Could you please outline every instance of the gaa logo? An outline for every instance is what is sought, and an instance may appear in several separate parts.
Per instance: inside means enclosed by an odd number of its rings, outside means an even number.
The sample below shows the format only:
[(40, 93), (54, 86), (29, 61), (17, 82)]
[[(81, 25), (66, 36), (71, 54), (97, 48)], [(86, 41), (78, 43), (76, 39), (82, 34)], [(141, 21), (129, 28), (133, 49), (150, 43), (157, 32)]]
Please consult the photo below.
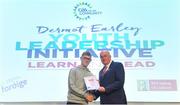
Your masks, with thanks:
[(90, 16), (95, 15), (102, 14), (102, 12), (92, 9), (92, 6), (90, 4), (83, 2), (81, 3), (80, 3), (75, 6), (73, 12), (74, 10), (74, 15), (77, 19), (82, 20), (86, 20), (90, 18)]

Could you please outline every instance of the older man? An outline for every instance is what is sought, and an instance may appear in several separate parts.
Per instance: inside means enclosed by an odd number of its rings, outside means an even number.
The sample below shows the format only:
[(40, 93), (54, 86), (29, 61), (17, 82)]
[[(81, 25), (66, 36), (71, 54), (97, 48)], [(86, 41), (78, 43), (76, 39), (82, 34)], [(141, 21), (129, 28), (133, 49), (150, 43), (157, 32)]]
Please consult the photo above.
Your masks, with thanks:
[(124, 87), (125, 75), (124, 68), (122, 64), (122, 63), (112, 61), (110, 53), (107, 51), (101, 51), (100, 53), (100, 57), (101, 61), (104, 66), (99, 73), (99, 77), (100, 85), (101, 86), (95, 94), (96, 94), (96, 99), (99, 95), (100, 97), (100, 103), (103, 104), (127, 104), (126, 96), (125, 94)]

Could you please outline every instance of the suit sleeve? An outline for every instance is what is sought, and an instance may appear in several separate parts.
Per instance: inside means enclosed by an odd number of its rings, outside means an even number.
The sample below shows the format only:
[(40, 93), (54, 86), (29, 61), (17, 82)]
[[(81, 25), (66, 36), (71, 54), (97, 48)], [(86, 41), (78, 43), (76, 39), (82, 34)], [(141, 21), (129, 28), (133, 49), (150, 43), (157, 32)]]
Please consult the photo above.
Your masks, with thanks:
[(115, 72), (115, 77), (111, 77), (114, 78), (114, 82), (105, 87), (106, 91), (106, 93), (112, 93), (110, 92), (115, 91), (119, 89), (123, 88), (125, 79), (125, 74), (123, 65), (121, 63), (117, 63), (113, 68), (115, 70), (114, 74)]

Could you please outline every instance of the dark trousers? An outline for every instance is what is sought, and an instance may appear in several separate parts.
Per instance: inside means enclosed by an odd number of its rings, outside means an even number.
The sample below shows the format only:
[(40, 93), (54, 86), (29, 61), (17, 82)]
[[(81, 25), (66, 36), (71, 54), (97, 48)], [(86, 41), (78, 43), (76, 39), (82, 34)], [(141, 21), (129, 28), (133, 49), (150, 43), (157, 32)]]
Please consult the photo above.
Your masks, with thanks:
[(70, 102), (65, 103), (68, 105), (75, 105), (73, 104), (80, 105), (84, 105), (82, 103), (78, 103)]

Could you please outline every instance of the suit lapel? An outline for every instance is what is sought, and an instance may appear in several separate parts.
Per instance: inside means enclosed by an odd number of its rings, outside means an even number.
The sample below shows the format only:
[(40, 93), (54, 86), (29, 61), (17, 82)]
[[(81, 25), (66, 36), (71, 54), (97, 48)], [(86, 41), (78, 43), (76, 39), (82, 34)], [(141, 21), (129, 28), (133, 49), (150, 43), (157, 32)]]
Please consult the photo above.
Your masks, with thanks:
[(106, 71), (106, 72), (103, 76), (103, 68), (101, 69), (100, 73), (99, 77), (100, 75), (100, 80), (102, 80), (103, 81), (108, 75), (111, 71), (113, 66), (113, 61), (112, 61), (108, 69), (108, 71)]

